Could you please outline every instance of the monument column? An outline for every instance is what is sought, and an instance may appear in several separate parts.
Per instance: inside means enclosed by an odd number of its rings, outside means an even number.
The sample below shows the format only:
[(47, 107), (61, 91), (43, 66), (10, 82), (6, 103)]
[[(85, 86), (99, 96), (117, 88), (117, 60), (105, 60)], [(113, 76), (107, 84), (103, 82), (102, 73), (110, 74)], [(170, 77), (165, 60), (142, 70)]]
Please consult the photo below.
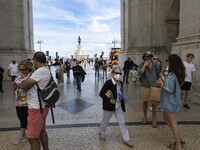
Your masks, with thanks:
[(185, 60), (186, 54), (189, 53), (193, 53), (195, 56), (193, 63), (195, 64), (196, 72), (196, 80), (195, 84), (197, 85), (195, 90), (194, 90), (191, 92), (192, 96), (192, 100), (196, 102), (200, 103), (200, 83), (198, 79), (200, 78), (200, 11), (199, 7), (200, 5), (200, 1), (198, 0), (181, 0), (180, 3), (180, 20), (179, 35), (177, 39), (177, 42), (173, 44), (172, 49), (172, 53), (175, 53), (181, 56), (183, 60)]
[[(165, 28), (163, 26), (164, 19), (163, 19), (165, 7), (166, 6), (165, 1), (162, 3), (160, 1), (154, 0), (121, 0), (121, 49), (119, 59), (119, 64), (122, 65), (125, 59), (126, 61), (127, 57), (131, 57), (136, 63), (138, 63), (142, 62), (142, 56), (144, 52), (145, 51), (150, 50), (154, 52), (159, 56), (164, 55), (163, 59), (164, 58), (165, 58), (168, 52), (166, 48), (166, 44), (163, 37), (165, 32), (164, 33)], [(162, 4), (163, 10), (159, 9), (161, 5)], [(160, 16), (157, 14), (161, 14)]]
[(121, 0), (121, 14), (122, 18), (121, 23), (122, 28), (121, 39), (121, 49), (119, 59), (119, 64), (121, 64), (128, 58), (126, 57), (131, 57), (136, 63), (141, 62), (141, 58), (144, 51), (145, 50), (149, 49), (152, 45), (152, 32), (153, 24), (152, 5), (152, 1), (140, 0), (141, 1), (135, 0)]
[(33, 52), (34, 54), (33, 35), (33, 23), (32, 4), (32, 0), (1, 0), (0, 3), (0, 23), (1, 21), (0, 28), (0, 61), (1, 65), (5, 68), (8, 66), (12, 59), (14, 59), (18, 62), (19, 62), (23, 59), (27, 59), (29, 56), (31, 59)]

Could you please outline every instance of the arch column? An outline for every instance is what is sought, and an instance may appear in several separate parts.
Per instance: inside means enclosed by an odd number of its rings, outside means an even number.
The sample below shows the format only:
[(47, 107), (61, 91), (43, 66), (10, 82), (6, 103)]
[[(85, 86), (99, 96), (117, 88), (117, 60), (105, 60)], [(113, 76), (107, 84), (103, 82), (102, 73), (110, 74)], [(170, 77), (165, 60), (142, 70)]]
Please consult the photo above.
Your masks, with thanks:
[(168, 52), (166, 44), (165, 30), (166, 30), (165, 20), (166, 8), (168, 5), (172, 0), (166, 2), (165, 0), (121, 0), (121, 36), (121, 43), (122, 49), (120, 53), (119, 59), (119, 63), (122, 67), (124, 61), (128, 56), (138, 64), (142, 62), (142, 56), (144, 52), (145, 51), (150, 50), (152, 51), (165, 62)]
[(173, 44), (172, 49), (172, 53), (178, 54), (184, 61), (187, 53), (193, 53), (195, 56), (193, 63), (195, 64), (196, 72), (196, 82), (197, 88), (191, 92), (192, 96), (192, 100), (198, 103), (200, 103), (200, 83), (198, 79), (200, 78), (200, 11), (199, 7), (200, 5), (200, 1), (198, 0), (189, 0), (191, 1), (185, 0), (181, 0), (180, 3), (180, 18), (179, 31), (179, 35), (177, 39), (177, 42)]
[(0, 5), (0, 21), (1, 19), (0, 30), (1, 34), (0, 35), (0, 62), (2, 66), (6, 69), (11, 61), (12, 59), (16, 59), (17, 63), (18, 63), (22, 60), (32, 56), (34, 52), (33, 43), (33, 27), (32, 6), (32, 0), (1, 0)]

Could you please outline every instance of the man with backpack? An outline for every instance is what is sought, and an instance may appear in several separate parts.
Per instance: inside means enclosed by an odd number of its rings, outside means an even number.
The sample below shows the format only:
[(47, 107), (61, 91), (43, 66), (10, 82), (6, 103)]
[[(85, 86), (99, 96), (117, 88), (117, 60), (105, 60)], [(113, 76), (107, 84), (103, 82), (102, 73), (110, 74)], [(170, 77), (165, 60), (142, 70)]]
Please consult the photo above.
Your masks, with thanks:
[[(41, 107), (39, 100), (37, 91), (38, 93), (38, 87), (36, 86), (36, 82), (41, 90), (45, 88), (48, 83), (49, 83), (51, 76), (50, 70), (46, 67), (46, 57), (44, 53), (40, 51), (39, 51), (34, 54), (33, 59), (33, 63), (35, 68), (35, 72), (33, 72), (31, 76), (26, 80), (25, 80), (20, 84), (19, 85), (13, 84), (13, 87), (15, 87), (23, 89), (28, 90), (27, 96), (28, 104), (28, 122), (27, 137), (29, 141), (32, 150), (40, 149), (40, 143), (41, 143), (44, 150), (48, 150), (49, 149), (48, 142), (48, 137), (47, 133), (45, 129), (46, 123), (46, 118), (48, 114), (49, 110), (49, 105), (41, 100)], [(42, 109), (42, 114), (40, 108), (40, 106)]]

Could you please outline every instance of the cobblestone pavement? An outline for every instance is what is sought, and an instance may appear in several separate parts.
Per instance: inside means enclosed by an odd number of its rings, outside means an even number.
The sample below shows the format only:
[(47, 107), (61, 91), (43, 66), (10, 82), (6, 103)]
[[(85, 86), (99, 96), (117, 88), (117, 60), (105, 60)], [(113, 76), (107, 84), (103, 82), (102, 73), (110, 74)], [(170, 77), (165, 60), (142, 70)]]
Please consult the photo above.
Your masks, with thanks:
[[(128, 149), (141, 150), (168, 150), (167, 145), (173, 142), (171, 132), (166, 125), (160, 125), (157, 129), (153, 129), (150, 125), (127, 125), (130, 132), (131, 142), (135, 145), (132, 149), (122, 144), (121, 136), (119, 131), (119, 127), (114, 125), (115, 126), (109, 126), (106, 133), (106, 141), (100, 141), (98, 135), (99, 127), (74, 127), (64, 128), (66, 127), (51, 128), (47, 129), (48, 134), (49, 136), (49, 140), (50, 150), (124, 150)], [(200, 150), (200, 125), (180, 125), (180, 127), (182, 138), (186, 141), (186, 145), (184, 146), (184, 150)], [(30, 148), (28, 141), (26, 141), (18, 145), (12, 145), (13, 140), (17, 138), (21, 131), (17, 130), (18, 131), (1, 131), (0, 134), (1, 138), (1, 142), (0, 149), (3, 150), (29, 150)]]
[[(82, 86), (82, 91), (78, 92), (76, 89), (76, 83), (71, 73), (70, 79), (65, 77), (65, 82), (63, 85), (59, 85), (61, 96), (54, 110), (55, 120), (56, 124), (52, 125), (51, 113), (50, 112), (47, 118), (47, 123), (48, 127), (47, 131), (49, 136), (50, 150), (88, 150), (92, 149), (99, 150), (119, 150), (132, 149), (123, 145), (116, 119), (112, 116), (108, 129), (106, 133), (107, 139), (105, 142), (100, 140), (98, 136), (99, 126), (102, 119), (102, 101), (98, 94), (105, 81), (102, 77), (102, 73), (100, 71), (100, 78), (94, 78), (94, 70), (92, 70), (92, 66), (88, 66), (86, 71), (87, 75)], [(166, 145), (173, 142), (172, 134), (168, 127), (164, 124), (161, 110), (157, 114), (157, 119), (159, 123), (159, 127), (155, 129), (151, 127), (151, 111), (148, 111), (148, 125), (143, 125), (140, 123), (143, 117), (142, 106), (142, 101), (139, 96), (140, 90), (138, 82), (135, 88), (130, 84), (124, 84), (125, 92), (127, 97), (126, 110), (124, 114), (125, 121), (127, 122), (130, 133), (131, 140), (134, 144), (134, 150), (167, 150)], [(20, 135), (19, 125), (19, 121), (16, 115), (16, 112), (14, 104), (14, 93), (11, 88), (9, 81), (4, 81), (3, 85), (5, 93), (0, 93), (0, 150), (25, 150), (30, 149), (29, 143), (27, 141), (17, 145), (12, 144), (15, 139)], [(186, 142), (185, 150), (200, 150), (200, 105), (194, 103), (189, 101), (190, 110), (186, 109), (182, 109), (180, 113), (177, 114), (177, 120), (179, 120), (182, 137)], [(52, 71), (54, 76), (53, 69)]]

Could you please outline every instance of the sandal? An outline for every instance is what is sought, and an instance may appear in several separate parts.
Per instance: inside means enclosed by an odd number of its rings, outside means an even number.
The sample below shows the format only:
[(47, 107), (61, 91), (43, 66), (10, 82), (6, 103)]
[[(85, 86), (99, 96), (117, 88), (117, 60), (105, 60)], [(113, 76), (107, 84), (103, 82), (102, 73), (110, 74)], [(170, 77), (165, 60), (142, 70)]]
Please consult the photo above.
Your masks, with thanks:
[[(183, 147), (186, 143), (186, 142), (181, 140), (181, 144)], [(176, 145), (176, 142), (173, 143)]]
[(155, 128), (159, 127), (158, 126), (157, 122), (153, 123), (152, 122), (152, 127)]
[(147, 124), (147, 120), (143, 118), (141, 122), (143, 125)]
[[(172, 144), (167, 145), (167, 148), (174, 150), (182, 150), (176, 147), (176, 143), (175, 142)], [(182, 145), (182, 144), (181, 143), (181, 145)]]

